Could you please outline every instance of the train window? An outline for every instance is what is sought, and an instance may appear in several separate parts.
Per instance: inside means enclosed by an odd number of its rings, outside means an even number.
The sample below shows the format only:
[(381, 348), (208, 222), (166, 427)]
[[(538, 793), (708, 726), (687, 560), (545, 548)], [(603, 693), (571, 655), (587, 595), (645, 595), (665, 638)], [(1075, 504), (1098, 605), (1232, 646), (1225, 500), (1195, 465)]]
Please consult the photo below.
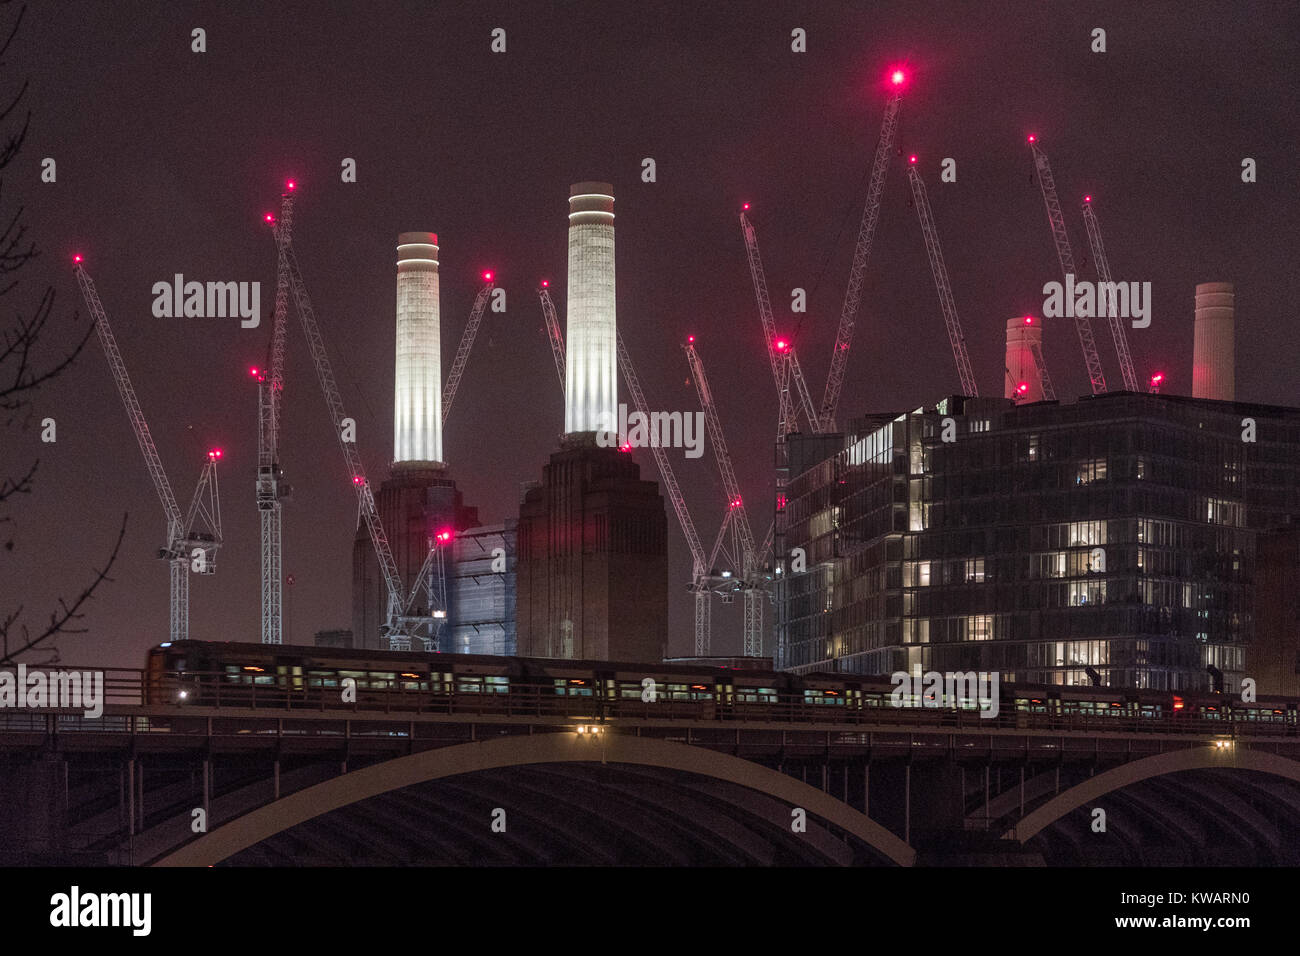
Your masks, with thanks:
[(642, 689), (640, 683), (626, 682), (619, 683), (617, 696), (623, 699), (640, 699), (642, 695)]
[(843, 706), (845, 702), (843, 692), (835, 690), (805, 689), (804, 694), (805, 703), (820, 705)]
[(302, 691), (304, 686), (302, 666), (298, 665), (287, 665), (281, 664), (276, 666), (276, 671), (279, 685), (295, 691)]
[(777, 692), (775, 688), (765, 687), (740, 687), (736, 693), (737, 701), (745, 703), (772, 704), (777, 703)]
[(307, 670), (307, 686), (310, 688), (335, 688), (339, 686), (339, 682), (336, 673), (331, 670), (317, 669)]
[(490, 693), (504, 694), (509, 692), (509, 678), (506, 676), (487, 676), (484, 680), (484, 688), (485, 692)]
[(265, 672), (265, 668), (255, 665), (247, 665), (227, 664), (224, 669), (227, 683), (250, 685), (256, 684), (263, 685), (274, 683), (274, 676)]
[(587, 697), (594, 696), (594, 692), (590, 682), (583, 679), (568, 679), (556, 678), (554, 682), (555, 693), (560, 696), (578, 696)]

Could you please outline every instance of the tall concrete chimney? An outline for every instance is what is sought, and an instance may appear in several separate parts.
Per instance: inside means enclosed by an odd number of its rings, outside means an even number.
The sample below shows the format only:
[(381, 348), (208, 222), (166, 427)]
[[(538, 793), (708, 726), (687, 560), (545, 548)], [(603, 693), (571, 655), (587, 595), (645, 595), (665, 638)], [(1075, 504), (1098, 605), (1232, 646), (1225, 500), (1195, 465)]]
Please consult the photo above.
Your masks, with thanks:
[(394, 465), (442, 463), (440, 337), (438, 238), (431, 232), (406, 232), (398, 237), (394, 438)]
[(599, 182), (582, 182), (571, 186), (569, 221), (566, 338), (566, 390), (565, 433), (571, 435), (617, 428), (617, 385), (614, 226), (612, 185)]
[(1233, 285), (1229, 283), (1204, 283), (1196, 285), (1195, 300), (1193, 382), (1192, 397), (1231, 401), (1235, 400), (1235, 334)]
[[(1006, 352), (1005, 365), (1010, 377), (1005, 380), (1004, 397), (1025, 403), (1038, 402), (1044, 399), (1041, 373), (1035, 354), (1041, 354), (1042, 329), (1040, 320), (1030, 316), (1022, 316), (1006, 321)], [(1022, 383), (1028, 387), (1024, 392), (1016, 391)]]

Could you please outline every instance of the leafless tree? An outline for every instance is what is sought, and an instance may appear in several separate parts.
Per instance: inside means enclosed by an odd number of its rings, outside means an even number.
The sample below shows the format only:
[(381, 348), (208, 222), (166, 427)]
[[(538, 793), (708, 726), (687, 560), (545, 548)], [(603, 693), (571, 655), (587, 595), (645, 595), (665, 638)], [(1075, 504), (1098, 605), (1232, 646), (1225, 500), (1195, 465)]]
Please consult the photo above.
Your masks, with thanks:
[[(0, 330), (0, 412), (6, 429), (28, 430), (32, 422), (34, 393), (68, 369), (86, 345), (94, 329), (91, 323), (75, 345), (61, 356), (45, 357), (41, 339), (56, 334), (50, 323), (54, 313), (55, 290), (47, 286), (31, 316), (15, 308), (13, 319)], [(0, 664), (9, 663), (58, 634), (83, 633), (70, 626), (85, 615), (83, 610), (114, 564), (125, 533), (127, 515), (106, 564), (71, 603), (61, 597), (47, 624), (34, 634), (22, 621), (24, 609), (21, 604), (6, 613), (0, 623)], [(28, 239), (23, 206), (19, 205), (0, 234), (0, 298), (13, 294), (19, 282), (18, 273), (40, 255), (33, 241)], [(21, 107), (30, 82), (26, 79), (0, 112), (0, 222), (4, 222), (4, 172), (23, 148), (32, 115)], [(35, 457), (28, 465), (21, 465), (11, 472), (11, 462), (0, 466), (0, 534), (5, 554), (11, 556), (15, 550), (13, 507), (17, 496), (31, 494), (40, 459)], [(26, 6), (20, 9), (0, 50), (0, 72), (25, 14)], [(76, 325), (79, 317), (74, 311), (71, 324)], [(3, 6), (8, 8), (13, 0), (4, 0)]]

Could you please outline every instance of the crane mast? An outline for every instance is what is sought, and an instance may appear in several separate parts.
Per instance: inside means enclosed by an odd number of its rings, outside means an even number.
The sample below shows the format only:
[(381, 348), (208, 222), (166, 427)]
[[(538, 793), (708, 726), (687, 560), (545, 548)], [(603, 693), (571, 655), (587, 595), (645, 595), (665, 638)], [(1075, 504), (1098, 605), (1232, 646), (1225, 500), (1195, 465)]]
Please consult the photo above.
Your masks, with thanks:
[(925, 187), (912, 157), (908, 169), (908, 175), (938, 295), (954, 358), (964, 395), (978, 398), (978, 386), (972, 370), (959, 318), (953, 297), (948, 273), (939, 241)]
[(737, 533), (742, 557), (741, 569), (744, 588), (743, 654), (747, 656), (760, 656), (762, 649), (762, 613), (759, 601), (760, 575), (754, 537), (724, 437), (718, 414), (699, 355), (690, 342), (683, 346), (705, 417), (716, 460), (728, 500), (729, 515)]
[(255, 485), (255, 499), (259, 514), (261, 570), (261, 643), (268, 644), (283, 644), (282, 501), (290, 489), (282, 481), (278, 450), (283, 392), (283, 379), (286, 351), (287, 319), (290, 279), (285, 249), (291, 238), (293, 203), (293, 184), (289, 184), (281, 199), (279, 218), (267, 217), (276, 229), (277, 263), (277, 285), (268, 370), (252, 370), (258, 382), (259, 419), (258, 469)]
[[(1140, 386), (1134, 370), (1123, 321), (1116, 308), (1110, 308), (1108, 317), (1125, 387), (1129, 391), (1140, 391)], [(1113, 281), (1105, 252), (1099, 226), (1091, 201), (1091, 197), (1086, 197), (1082, 205), (1082, 211), (1093, 259), (1100, 281), (1108, 285)], [(1099, 305), (1101, 300), (1099, 295), (1098, 300)]]
[[(837, 411), (845, 375), (848, 355), (852, 342), (865, 272), (879, 215), (882, 191), (898, 120), (901, 102), (901, 90), (897, 90), (887, 103), (872, 168), (870, 183), (856, 245), (819, 418), (823, 431), (834, 431)], [(901, 72), (896, 72), (892, 79), (896, 87), (904, 81)]]
[(485, 284), (476, 296), (467, 325), (463, 334), (443, 391), (441, 406), (442, 423), (445, 424), (485, 310), (488, 299), (495, 285), (490, 272), (485, 277)]
[[(222, 543), (216, 464), (222, 455), (219, 450), (210, 451), (188, 511), (182, 515), (129, 376), (119, 348), (93, 281), (76, 256), (74, 270), (85, 302), (92, 315), (100, 342), (156, 492), (163, 507), (167, 528), (166, 545), (157, 555), (167, 560), (169, 568), (169, 639), (174, 642), (189, 639), (189, 574), (192, 569), (200, 573), (215, 573), (215, 555)], [(193, 530), (200, 517), (209, 530), (205, 532)]]
[[(1035, 136), (1029, 136), (1028, 141), (1034, 157), (1038, 179), (1054, 240), (1061, 270), (1068, 283), (1078, 276), (1048, 158), (1039, 146)], [(1076, 314), (1075, 319), (1076, 330), (1084, 356), (1093, 394), (1105, 393), (1107, 389), (1090, 322), (1087, 317)]]

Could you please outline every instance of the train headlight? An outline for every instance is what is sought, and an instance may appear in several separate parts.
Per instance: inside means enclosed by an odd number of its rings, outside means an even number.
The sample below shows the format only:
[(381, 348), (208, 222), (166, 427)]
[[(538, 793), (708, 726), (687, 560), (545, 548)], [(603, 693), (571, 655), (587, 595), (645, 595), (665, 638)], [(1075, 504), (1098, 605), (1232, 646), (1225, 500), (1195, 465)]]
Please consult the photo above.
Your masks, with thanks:
[(178, 699), (183, 700), (188, 699), (188, 691), (184, 690), (180, 690), (178, 693)]

